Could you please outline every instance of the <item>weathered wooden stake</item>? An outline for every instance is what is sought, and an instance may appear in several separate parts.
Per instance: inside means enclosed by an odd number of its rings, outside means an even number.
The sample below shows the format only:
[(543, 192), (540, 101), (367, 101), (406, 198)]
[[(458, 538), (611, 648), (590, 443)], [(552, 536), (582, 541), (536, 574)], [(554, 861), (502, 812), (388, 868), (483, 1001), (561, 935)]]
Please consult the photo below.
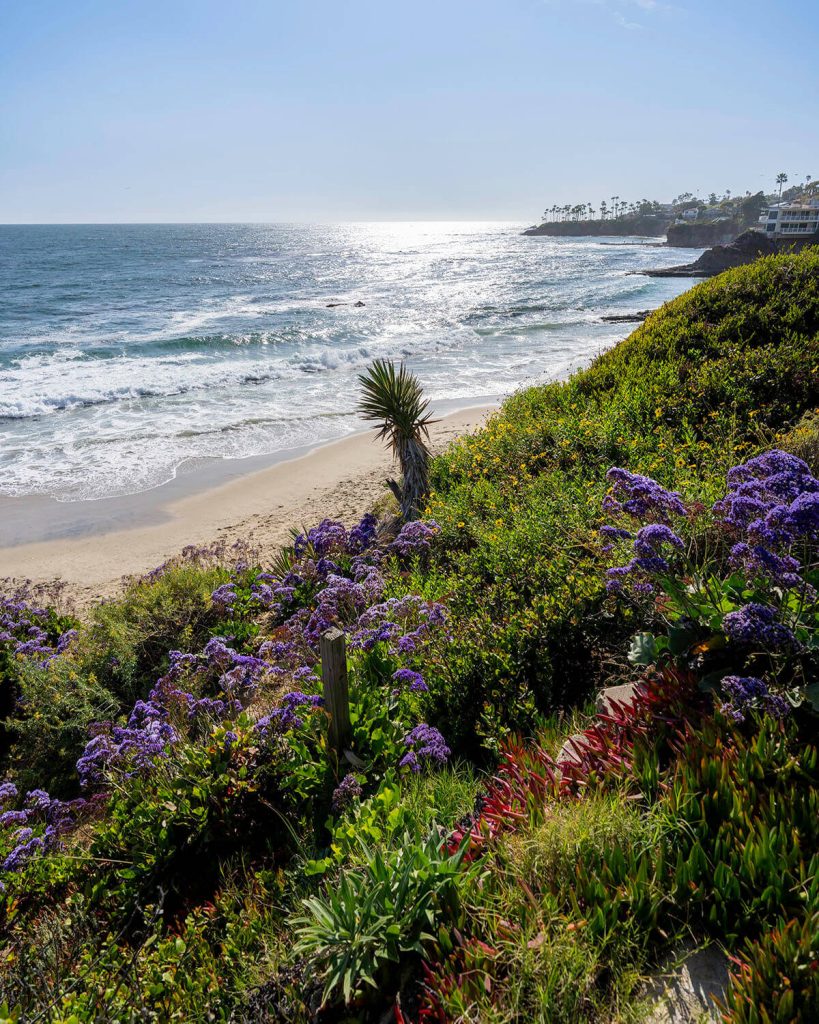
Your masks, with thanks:
[(320, 652), (322, 671), (323, 691), (326, 709), (330, 715), (329, 732), (329, 745), (339, 756), (351, 745), (352, 731), (350, 715), (345, 633), (334, 627), (325, 631), (320, 638)]

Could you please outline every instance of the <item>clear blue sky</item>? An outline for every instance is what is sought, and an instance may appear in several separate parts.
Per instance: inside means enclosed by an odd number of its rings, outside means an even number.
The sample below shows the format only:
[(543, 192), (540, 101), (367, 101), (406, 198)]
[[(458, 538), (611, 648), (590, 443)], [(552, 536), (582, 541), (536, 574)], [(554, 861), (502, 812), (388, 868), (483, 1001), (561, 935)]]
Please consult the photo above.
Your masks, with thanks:
[(510, 219), (531, 222), (546, 205), (610, 197), (670, 199), (681, 191), (772, 188), (776, 171), (819, 177), (819, 2), (803, 0), (432, 0), (0, 0), (0, 222), (439, 219)]

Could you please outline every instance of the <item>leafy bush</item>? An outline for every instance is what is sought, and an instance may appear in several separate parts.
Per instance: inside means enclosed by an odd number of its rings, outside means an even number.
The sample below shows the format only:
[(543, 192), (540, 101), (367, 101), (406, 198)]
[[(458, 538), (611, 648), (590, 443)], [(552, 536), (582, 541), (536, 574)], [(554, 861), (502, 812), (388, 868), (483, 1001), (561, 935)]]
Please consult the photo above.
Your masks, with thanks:
[(346, 1005), (364, 996), (366, 986), (383, 999), (385, 992), (396, 991), (401, 980), (396, 974), (396, 965), (406, 964), (408, 955), (419, 958), (435, 943), (439, 927), (457, 925), (461, 910), (458, 892), (461, 855), (448, 853), (445, 842), (432, 836), (422, 846), (407, 833), (400, 849), (383, 853), (364, 850), (364, 863), (360, 869), (343, 871), (325, 894), (304, 900), (304, 914), (293, 920), (297, 939), (293, 953), (306, 957), (321, 974), (324, 1002), (342, 1000)]
[(78, 787), (75, 764), (87, 741), (89, 728), (93, 723), (113, 717), (119, 713), (119, 704), (115, 697), (91, 675), (81, 674), (72, 656), (49, 660), (43, 664), (27, 658), (17, 666), (19, 695), (15, 710), (7, 725), (13, 741), (11, 763), (21, 789), (45, 788), (55, 796), (74, 796)]
[(120, 598), (95, 606), (77, 644), (76, 656), (80, 667), (113, 692), (124, 707), (145, 696), (166, 667), (170, 650), (189, 650), (203, 647), (221, 619), (220, 610), (211, 603), (210, 594), (229, 577), (229, 570), (204, 555), (197, 557), (197, 549), (179, 562), (166, 565), (146, 577), (133, 579)]
[(728, 474), (728, 493), (714, 504), (711, 514), (685, 506), (678, 493), (668, 491), (651, 478), (614, 468), (607, 475), (613, 486), (605, 505), (623, 521), (649, 522), (636, 530), (604, 525), (601, 530), (610, 548), (627, 540), (634, 546), (630, 562), (608, 570), (608, 588), (619, 595), (630, 589), (631, 599), (642, 603), (644, 619), (656, 618), (658, 611), (668, 624), (667, 635), (657, 638), (644, 631), (633, 642), (629, 660), (639, 665), (674, 659), (684, 668), (697, 668), (706, 684), (719, 685), (727, 699), (723, 709), (740, 722), (751, 708), (761, 708), (780, 718), (805, 701), (819, 709), (819, 687), (814, 682), (819, 646), (819, 483), (802, 460), (775, 448), (732, 468)]

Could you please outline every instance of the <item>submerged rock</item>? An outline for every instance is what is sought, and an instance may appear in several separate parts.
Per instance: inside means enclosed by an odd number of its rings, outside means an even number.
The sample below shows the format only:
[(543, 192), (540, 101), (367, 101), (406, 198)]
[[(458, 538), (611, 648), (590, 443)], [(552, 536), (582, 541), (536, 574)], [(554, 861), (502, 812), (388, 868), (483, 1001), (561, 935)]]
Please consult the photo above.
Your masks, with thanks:
[(643, 310), (632, 313), (606, 315), (601, 318), (603, 322), (614, 323), (643, 322), (654, 310)]

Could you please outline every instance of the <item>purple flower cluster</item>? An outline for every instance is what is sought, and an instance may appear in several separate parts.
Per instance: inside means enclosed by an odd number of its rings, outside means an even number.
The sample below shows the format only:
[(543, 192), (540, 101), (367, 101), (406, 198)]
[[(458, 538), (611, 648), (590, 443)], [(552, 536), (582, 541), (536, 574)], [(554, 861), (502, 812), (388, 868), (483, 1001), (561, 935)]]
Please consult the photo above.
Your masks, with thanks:
[(178, 740), (179, 734), (168, 720), (168, 711), (150, 702), (138, 701), (125, 727), (100, 722), (94, 729), (95, 733), (77, 762), (77, 770), (81, 784), (87, 788), (102, 786), (113, 767), (121, 770), (124, 775), (131, 776), (152, 766), (158, 758), (166, 756), (167, 748)]
[(356, 800), (360, 798), (363, 792), (361, 784), (354, 774), (348, 774), (336, 788), (333, 793), (331, 803), (331, 807), (333, 814), (340, 815)]
[(392, 679), (403, 687), (407, 687), (410, 692), (427, 692), (428, 688), (421, 674), (408, 668), (402, 668), (393, 673)]
[(409, 749), (399, 762), (399, 767), (406, 768), (414, 772), (420, 772), (425, 765), (436, 765), (440, 766), (446, 764), (451, 752), (442, 735), (437, 729), (425, 723), (421, 723), (404, 736), (402, 742)]
[[(61, 837), (75, 826), (78, 820), (90, 806), (89, 802), (83, 799), (68, 801), (53, 799), (44, 790), (36, 789), (26, 793), (22, 808), (6, 810), (0, 816), (0, 828), (8, 829), (14, 826), (20, 826), (11, 836), (12, 848), (0, 866), (3, 871), (14, 872), (21, 870), (36, 853), (42, 853), (60, 848)], [(13, 783), (8, 782), (0, 785), (0, 808), (18, 799), (17, 790)], [(42, 828), (42, 834), (36, 835), (32, 826)]]
[(819, 538), (819, 483), (803, 460), (780, 450), (772, 450), (732, 468), (727, 475), (728, 494), (713, 506), (722, 523), (745, 537), (734, 546), (731, 555), (733, 563), (744, 568), (754, 578), (766, 578), (777, 585), (789, 588), (801, 588), (805, 584), (799, 574), (801, 567), (789, 549), (798, 542), (815, 543)]
[(786, 717), (790, 714), (790, 706), (786, 700), (780, 696), (770, 693), (764, 681), (755, 677), (726, 676), (722, 681), (721, 687), (729, 699), (721, 707), (722, 713), (738, 722), (744, 721), (749, 711), (754, 710), (763, 711), (778, 719)]
[(391, 550), (402, 556), (410, 556), (429, 552), (433, 540), (440, 532), (440, 526), (433, 520), (414, 520), (404, 524), (397, 536), (390, 546)]
[(724, 615), (723, 627), (729, 640), (738, 645), (762, 647), (766, 649), (792, 651), (798, 650), (800, 645), (790, 629), (777, 620), (776, 611), (772, 606), (751, 602), (738, 610)]
[(227, 613), (231, 611), (237, 599), (236, 584), (231, 581), (220, 586), (212, 592), (211, 597), (212, 603), (223, 612)]
[(666, 524), (648, 524), (638, 530), (633, 544), (635, 555), (630, 562), (623, 566), (610, 568), (607, 572), (607, 591), (618, 592), (622, 590), (625, 582), (632, 577), (634, 592), (645, 595), (653, 592), (653, 588), (645, 577), (652, 574), (664, 574), (669, 572), (671, 568), (669, 563), (662, 553), (667, 547), (683, 552), (685, 545), (681, 538)]
[(350, 530), (347, 543), (347, 549), (349, 554), (360, 554), (373, 548), (377, 541), (377, 517), (370, 513), (366, 513), (357, 525)]
[(102, 786), (111, 770), (116, 770), (128, 776), (148, 770), (159, 759), (166, 757), (169, 748), (198, 722), (224, 718), (241, 710), (255, 694), (260, 676), (270, 667), (263, 659), (235, 651), (217, 636), (209, 641), (200, 655), (170, 652), (168, 671), (156, 684), (146, 700), (137, 701), (125, 726), (99, 722), (77, 765), (81, 784), (86, 787)]
[(667, 522), (670, 518), (687, 515), (687, 511), (678, 492), (669, 491), (651, 478), (616, 467), (611, 467), (605, 476), (612, 485), (612, 492), (604, 498), (603, 509), (608, 512), (625, 513), (637, 519), (642, 519), (650, 514), (662, 522)]
[(446, 608), (441, 604), (427, 601), (416, 595), (408, 595), (401, 598), (392, 598), (370, 607), (361, 615), (352, 632), (350, 640), (350, 649), (372, 650), (378, 642), (388, 642), (393, 655), (413, 655), (432, 631), (445, 625), (447, 618)]
[(162, 578), (172, 569), (187, 564), (201, 566), (222, 566), (229, 562), (233, 563), (237, 572), (246, 569), (256, 558), (255, 552), (247, 541), (238, 539), (229, 545), (224, 538), (205, 545), (188, 545), (183, 548), (180, 554), (169, 559), (143, 576), (142, 580), (146, 582), (154, 582)]
[(378, 570), (374, 569), (359, 581), (353, 580), (345, 576), (333, 574), (329, 575), (325, 585), (316, 596), (315, 606), (304, 628), (304, 634), (309, 642), (316, 643), (321, 635), (331, 626), (347, 627), (356, 622), (365, 610), (382, 595), (383, 581)]
[(32, 603), (32, 597), (28, 590), (22, 589), (10, 595), (0, 594), (0, 648), (10, 649), (13, 654), (23, 657), (35, 658), (42, 664), (46, 664), (65, 651), (77, 634), (76, 630), (70, 629), (57, 638), (55, 643), (50, 636), (50, 618), (48, 610)]
[(366, 513), (360, 522), (348, 532), (340, 522), (328, 519), (323, 520), (319, 525), (310, 530), (295, 537), (293, 546), (296, 557), (300, 559), (306, 555), (320, 558), (334, 552), (338, 554), (356, 555), (365, 552), (375, 545), (377, 538), (377, 519), (372, 513)]
[(324, 702), (322, 696), (305, 694), (301, 692), (295, 691), (284, 695), (279, 706), (267, 715), (258, 719), (254, 726), (255, 731), (264, 741), (291, 729), (301, 728), (304, 722), (301, 716), (306, 712), (322, 706)]

